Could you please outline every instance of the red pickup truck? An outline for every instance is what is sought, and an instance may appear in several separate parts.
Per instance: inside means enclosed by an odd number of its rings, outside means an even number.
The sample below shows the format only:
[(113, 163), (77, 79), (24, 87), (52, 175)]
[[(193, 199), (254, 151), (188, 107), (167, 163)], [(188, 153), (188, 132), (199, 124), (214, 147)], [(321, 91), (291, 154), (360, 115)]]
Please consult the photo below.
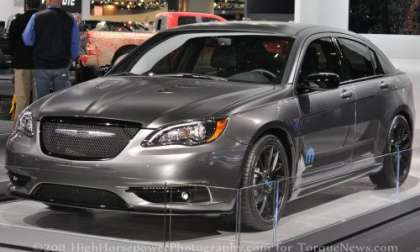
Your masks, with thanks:
[[(85, 43), (84, 53), (80, 58), (81, 69), (85, 72), (91, 72), (98, 69), (102, 66), (113, 64), (136, 47), (152, 36), (157, 32), (183, 25), (204, 22), (222, 22), (226, 20), (221, 17), (206, 13), (184, 12), (165, 12), (157, 15), (152, 32), (138, 23), (131, 22), (123, 23), (121, 22), (91, 21), (90, 25), (95, 24), (96, 28), (88, 27), (84, 35)], [(81, 80), (90, 78), (85, 76), (80, 78)]]

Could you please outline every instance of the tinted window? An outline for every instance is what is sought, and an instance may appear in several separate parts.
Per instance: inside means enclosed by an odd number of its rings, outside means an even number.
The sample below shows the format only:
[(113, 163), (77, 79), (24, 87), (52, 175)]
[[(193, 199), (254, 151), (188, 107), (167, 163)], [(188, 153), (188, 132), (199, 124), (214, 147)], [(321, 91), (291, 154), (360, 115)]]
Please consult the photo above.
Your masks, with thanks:
[(323, 38), (316, 40), (309, 45), (306, 51), (300, 73), (300, 81), (306, 80), (308, 75), (318, 73), (326, 72), (330, 73), (334, 73), (340, 75), (339, 58), (336, 48), (331, 38)]
[(225, 35), (213, 36), (197, 34), (185, 34), (174, 36), (160, 43), (156, 46), (148, 50), (138, 61), (131, 72), (135, 74), (150, 75), (169, 75), (190, 73), (215, 77), (221, 77), (231, 81), (253, 82), (260, 83), (268, 83), (279, 82), (282, 77), (292, 43), (290, 38), (277, 37), (273, 36), (231, 35)]
[(380, 75), (384, 74), (384, 71), (380, 62), (378, 58), (376, 53), (372, 50), (371, 49), (372, 60), (374, 71), (376, 75)]
[(112, 22), (102, 21), (97, 23), (95, 28), (93, 30), (98, 31), (102, 31), (121, 32), (144, 32), (148, 30), (145, 27), (140, 24), (132, 22)]
[(183, 25), (192, 24), (197, 22), (196, 19), (196, 17), (182, 16), (183, 17), (179, 17), (178, 25)]
[(158, 31), (162, 30), (162, 19), (161, 18), (157, 20), (156, 26), (156, 30)]
[(202, 17), (202, 22), (216, 22), (219, 21), (213, 18), (203, 17)]
[(372, 61), (372, 53), (370, 49), (366, 46), (358, 42), (349, 39), (339, 38), (338, 40), (344, 57), (342, 61), (343, 71), (343, 80), (352, 80), (371, 76), (375, 75), (374, 69), (374, 65)]

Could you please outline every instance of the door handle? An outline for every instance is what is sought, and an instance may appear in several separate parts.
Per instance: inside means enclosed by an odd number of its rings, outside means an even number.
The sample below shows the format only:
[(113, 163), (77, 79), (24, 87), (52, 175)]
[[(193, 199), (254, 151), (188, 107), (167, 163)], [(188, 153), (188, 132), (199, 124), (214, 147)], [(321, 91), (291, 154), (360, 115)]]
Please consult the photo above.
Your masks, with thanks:
[(385, 90), (390, 88), (388, 87), (390, 87), (388, 83), (384, 81), (381, 81), (380, 84), (380, 89)]
[(341, 98), (346, 99), (351, 98), (353, 96), (353, 92), (351, 91), (342, 90), (344, 91), (341, 93)]

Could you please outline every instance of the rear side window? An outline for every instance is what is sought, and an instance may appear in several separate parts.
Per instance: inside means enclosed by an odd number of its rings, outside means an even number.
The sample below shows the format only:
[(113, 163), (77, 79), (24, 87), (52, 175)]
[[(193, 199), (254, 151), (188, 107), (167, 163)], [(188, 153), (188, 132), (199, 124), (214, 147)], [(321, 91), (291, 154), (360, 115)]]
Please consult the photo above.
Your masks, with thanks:
[(193, 24), (197, 22), (196, 19), (196, 17), (185, 16), (181, 16), (180, 18), (179, 16), (178, 24), (181, 25)]
[(343, 38), (339, 38), (338, 41), (343, 54), (342, 68), (343, 73), (342, 78), (343, 81), (349, 80), (353, 80), (373, 76), (375, 75), (375, 69), (371, 49), (364, 45), (358, 42), (348, 39)]
[(384, 73), (383, 67), (382, 66), (376, 53), (372, 50), (371, 49), (371, 54), (372, 58), (373, 66), (375, 74), (376, 75), (383, 75)]

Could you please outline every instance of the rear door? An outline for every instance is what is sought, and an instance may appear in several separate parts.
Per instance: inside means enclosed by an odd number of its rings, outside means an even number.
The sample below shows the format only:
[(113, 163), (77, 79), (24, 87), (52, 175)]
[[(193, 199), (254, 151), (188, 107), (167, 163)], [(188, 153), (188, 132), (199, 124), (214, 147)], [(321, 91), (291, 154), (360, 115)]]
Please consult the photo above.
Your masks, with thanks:
[(361, 41), (349, 36), (338, 36), (337, 41), (341, 51), (343, 64), (342, 65), (344, 73), (343, 80), (347, 83), (352, 83), (354, 88), (356, 100), (356, 113), (355, 146), (353, 156), (353, 170), (359, 170), (369, 168), (375, 165), (375, 156), (382, 152), (377, 144), (378, 136), (380, 132), (385, 130), (380, 128), (381, 122), (383, 117), (386, 112), (386, 103), (385, 101), (386, 93), (390, 92), (391, 80), (386, 78), (374, 51)]
[[(351, 159), (354, 140), (355, 120), (355, 98), (352, 84), (346, 83), (342, 83), (339, 88), (323, 90), (317, 89), (298, 94), (298, 98), (301, 112), (301, 136), (304, 144), (303, 157), (305, 164), (305, 169), (303, 173), (303, 187), (307, 186), (314, 187), (318, 184), (329, 180), (333, 181), (337, 179), (351, 167)], [(312, 38), (307, 44), (304, 54), (303, 62), (300, 67), (298, 84), (303, 82), (308, 75), (315, 73), (335, 73), (341, 75), (339, 51), (332, 39), (331, 35), (323, 34)]]

